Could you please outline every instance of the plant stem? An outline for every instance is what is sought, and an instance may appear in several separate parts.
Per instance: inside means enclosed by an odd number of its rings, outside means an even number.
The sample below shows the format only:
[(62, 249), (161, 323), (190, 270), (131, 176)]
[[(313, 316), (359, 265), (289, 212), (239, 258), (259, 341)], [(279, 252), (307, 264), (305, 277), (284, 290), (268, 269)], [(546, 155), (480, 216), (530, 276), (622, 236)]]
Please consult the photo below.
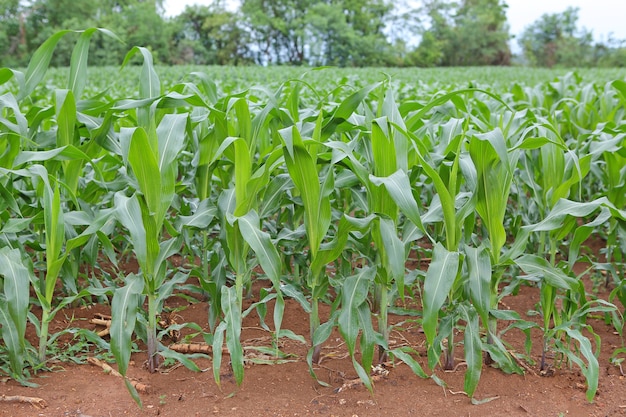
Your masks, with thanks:
[[(503, 274), (503, 269), (496, 267), (496, 270), (492, 272), (491, 286), (490, 301), (490, 310), (497, 310), (498, 304), (499, 283)], [(490, 313), (488, 318), (487, 339), (487, 344), (493, 344), (494, 340), (494, 337), (497, 333), (497, 318)], [(484, 362), (488, 365), (493, 363), (491, 356), (485, 351)]]
[[(315, 332), (320, 325), (319, 312), (319, 301), (317, 297), (313, 294), (311, 303), (310, 326), (311, 340), (312, 344)], [(320, 356), (321, 352), (321, 345), (313, 345), (313, 355), (312, 359), (313, 363), (319, 363)]]
[(158, 345), (156, 330), (156, 323), (157, 317), (156, 306), (157, 302), (155, 293), (148, 295), (148, 321), (147, 337), (148, 359), (148, 368), (150, 373), (155, 373), (159, 366), (159, 358), (157, 353)]
[(39, 354), (38, 359), (41, 364), (45, 363), (46, 359), (47, 347), (49, 328), (50, 314), (49, 310), (44, 308), (42, 312), (41, 324), (39, 342)]
[(444, 369), (447, 370), (453, 370), (455, 365), (454, 364), (455, 361), (454, 356), (454, 330), (453, 328), (448, 338), (448, 342), (446, 351), (446, 355)]
[(557, 265), (556, 264), (556, 260), (557, 244), (556, 239), (550, 238), (550, 264), (553, 266)]
[[(388, 290), (386, 284), (380, 284), (379, 287), (379, 308), (378, 323), (379, 331), (382, 335), (386, 345), (389, 340), (388, 315)], [(384, 346), (379, 346), (379, 363), (384, 363), (387, 359), (387, 352)]]

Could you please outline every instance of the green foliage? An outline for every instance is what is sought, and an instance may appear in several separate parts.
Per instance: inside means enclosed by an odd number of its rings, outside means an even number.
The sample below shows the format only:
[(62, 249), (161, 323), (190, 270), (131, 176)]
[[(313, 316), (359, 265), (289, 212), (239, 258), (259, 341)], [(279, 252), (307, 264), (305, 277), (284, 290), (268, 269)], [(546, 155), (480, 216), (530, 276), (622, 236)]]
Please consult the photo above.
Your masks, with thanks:
[(250, 62), (250, 52), (249, 48), (250, 36), (238, 22), (239, 18), (238, 14), (226, 10), (222, 3), (217, 1), (208, 6), (187, 6), (181, 14), (175, 17), (171, 23), (172, 27), (172, 37), (171, 41), (172, 53), (170, 61), (175, 64), (194, 64), (235, 65), (244, 64)]
[[(207, 323), (185, 324), (212, 346), (213, 376), (219, 384), (223, 349), (227, 349), (236, 383), (245, 379), (246, 350), (240, 341), (243, 321), (256, 311), (260, 327), (271, 334), (272, 346), (259, 347), (281, 361), (280, 339), (306, 340), (283, 325), (287, 297), (295, 300), (310, 317), (308, 365), (316, 381), (314, 366), (334, 328), (342, 335), (357, 374), (371, 390), (370, 367), (390, 356), (406, 363), (421, 378), (441, 366), (453, 370), (456, 350), (463, 349), (466, 394), (473, 398), (484, 366), (493, 365), (508, 373), (524, 371), (512, 356), (504, 323), (526, 332), (538, 327), (543, 335), (541, 366), (547, 366), (551, 350), (557, 354), (553, 366), (578, 366), (587, 380), (589, 401), (595, 396), (600, 364), (597, 357), (599, 340), (585, 319), (591, 314), (603, 313), (621, 333), (623, 313), (607, 300), (592, 300), (573, 268), (583, 255), (594, 269), (606, 271), (615, 289), (609, 298), (625, 300), (623, 251), (626, 246), (624, 184), (626, 83), (611, 72), (582, 72), (555, 78), (551, 72), (493, 71), (468, 81), (452, 69), (438, 72), (400, 70), (391, 77), (374, 70), (297, 71), (292, 68), (245, 71), (204, 68), (205, 72), (156, 67), (148, 47), (130, 47), (119, 70), (92, 74), (87, 69), (87, 56), (97, 35), (115, 36), (106, 30), (88, 29), (79, 33), (70, 58), (69, 72), (47, 71), (61, 47), (75, 32), (62, 30), (43, 43), (33, 56), (25, 72), (0, 68), (0, 261), (7, 267), (0, 274), (0, 314), (2, 353), (0, 368), (24, 384), (32, 369), (44, 369), (50, 350), (48, 325), (59, 310), (78, 299), (112, 304), (111, 352), (125, 375), (135, 338), (143, 339), (148, 350), (148, 370), (157, 371), (161, 359), (176, 360), (195, 371), (194, 358), (168, 351), (156, 321), (173, 292), (187, 289), (208, 299)], [(417, 318), (424, 330), (428, 370), (423, 370), (413, 348), (395, 346), (387, 317), (398, 310)], [(518, 312), (498, 310), (499, 301), (522, 283), (539, 287), (540, 324), (523, 320)], [(583, 246), (593, 232), (605, 239), (608, 259), (600, 264)], [(127, 256), (137, 260), (139, 270), (114, 279), (109, 271)], [(407, 271), (408, 254), (432, 258), (425, 271)], [(38, 358), (24, 335), (29, 321), (38, 332)], [(349, 19), (365, 33), (370, 19), (354, 13)], [(319, 314), (323, 303), (331, 305), (328, 317)], [(243, 309), (246, 296), (254, 296), (255, 302)], [(140, 403), (140, 397), (127, 380), (130, 393)], [(184, 262), (177, 268), (171, 260), (175, 255)], [(97, 337), (85, 338), (108, 349)], [(128, 65), (139, 56), (142, 67)], [(273, 323), (264, 321), (273, 307)], [(534, 84), (532, 76), (545, 78)]]
[(432, 0), (425, 2), (422, 12), (430, 22), (428, 29), (420, 31), (421, 39), (417, 48), (409, 54), (408, 60), (412, 65), (425, 66), (440, 66), (509, 65), (511, 53), (508, 46), (509, 34), (506, 22), (506, 3), (499, 0), (465, 0), (457, 4), (444, 0)]
[(592, 32), (578, 29), (577, 25), (579, 8), (569, 7), (562, 13), (544, 14), (521, 34), (519, 42), (524, 51), (524, 56), (530, 65), (551, 67), (557, 65), (567, 67), (576, 67), (592, 65)]
[[(148, 48), (156, 63), (171, 65), (288, 65), (357, 67), (372, 66), (507, 66), (513, 61), (535, 66), (587, 66), (620, 67), (624, 65), (624, 40), (612, 39), (594, 42), (590, 32), (577, 29), (577, 9), (569, 8), (562, 13), (543, 16), (526, 29), (519, 38), (524, 57), (512, 57), (508, 42), (511, 38), (506, 18), (506, 2), (499, 0), (424, 0), (407, 4), (385, 0), (247, 0), (239, 2), (236, 10), (225, 0), (212, 1), (209, 5), (188, 5), (178, 16), (165, 17), (163, 0), (129, 0), (121, 1), (99, 0), (75, 3), (68, 0), (36, 0), (29, 2), (1, 0), (0, 8), (0, 59), (9, 67), (24, 67), (35, 49), (60, 30), (80, 31), (90, 27), (106, 28), (114, 31), (122, 42), (111, 42), (102, 31), (95, 34), (90, 62), (99, 66), (120, 64), (129, 48), (139, 46)], [(76, 35), (70, 35), (60, 40), (51, 64), (55, 66), (68, 66)]]

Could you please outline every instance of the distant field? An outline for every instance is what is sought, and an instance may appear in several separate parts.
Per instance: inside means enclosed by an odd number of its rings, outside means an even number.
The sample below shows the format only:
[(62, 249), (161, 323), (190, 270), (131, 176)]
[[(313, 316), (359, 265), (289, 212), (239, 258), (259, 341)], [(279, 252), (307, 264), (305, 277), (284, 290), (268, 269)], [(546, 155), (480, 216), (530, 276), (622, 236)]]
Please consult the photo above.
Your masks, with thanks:
[[(274, 89), (286, 81), (298, 78), (317, 86), (335, 87), (341, 84), (347, 84), (355, 88), (390, 77), (397, 91), (410, 95), (425, 93), (435, 90), (475, 85), (499, 93), (508, 91), (514, 83), (524, 86), (533, 86), (554, 80), (569, 73), (573, 73), (580, 77), (582, 82), (592, 82), (600, 85), (616, 79), (626, 79), (626, 72), (622, 69), (556, 69), (513, 67), (424, 68), (331, 68), (317, 69), (297, 67), (255, 67), (179, 66), (177, 67), (155, 67), (163, 86), (166, 90), (180, 81), (194, 81), (192, 73), (201, 72), (216, 83), (221, 92), (228, 93), (245, 90), (255, 86), (261, 86)], [(91, 67), (88, 71), (89, 75), (87, 91), (94, 95), (108, 89), (111, 95), (116, 97), (135, 90), (141, 67), (137, 66), (123, 68), (112, 67)], [(46, 77), (46, 87), (51, 88), (65, 85), (67, 81), (68, 68), (51, 68)]]

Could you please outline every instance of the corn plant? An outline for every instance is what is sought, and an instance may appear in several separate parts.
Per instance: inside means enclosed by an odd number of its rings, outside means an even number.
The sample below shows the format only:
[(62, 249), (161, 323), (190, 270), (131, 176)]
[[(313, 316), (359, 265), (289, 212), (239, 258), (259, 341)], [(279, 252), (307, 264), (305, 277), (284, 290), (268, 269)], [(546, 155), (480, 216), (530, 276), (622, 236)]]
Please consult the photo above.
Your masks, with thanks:
[[(322, 276), (324, 265), (319, 264), (316, 259), (322, 242), (330, 225), (331, 217), (331, 211), (329, 195), (333, 188), (333, 174), (330, 168), (322, 184), (315, 163), (314, 156), (305, 145), (296, 126), (280, 131), (283, 142), (283, 151), (285, 160), (291, 179), (301, 195), (305, 213), (304, 221), (309, 247), (309, 256), (312, 267), (308, 270), (307, 279), (307, 285), (311, 293), (311, 303), (310, 324), (311, 340), (315, 341), (315, 333), (320, 325), (319, 312), (319, 300), (324, 294), (328, 287), (327, 279)], [(311, 360), (318, 363), (321, 346), (313, 343)], [(317, 145), (310, 148), (315, 152)]]
[[(542, 310), (544, 339), (540, 369), (546, 368), (546, 353), (550, 342), (555, 342), (555, 349), (580, 367), (587, 380), (588, 385), (587, 398), (591, 401), (595, 395), (599, 370), (597, 359), (597, 353), (592, 351), (589, 339), (581, 333), (581, 329), (591, 330), (585, 323), (586, 315), (592, 312), (613, 312), (613, 325), (621, 332), (621, 318), (617, 315), (615, 306), (609, 303), (596, 303), (588, 301), (581, 281), (553, 265), (546, 259), (536, 255), (526, 254), (514, 260), (516, 264), (533, 279), (538, 279), (541, 287), (540, 305)], [(575, 259), (582, 243), (595, 227), (607, 221), (612, 216), (623, 220), (625, 212), (617, 209), (605, 197), (590, 202), (580, 203), (563, 199), (558, 201), (543, 221), (535, 225), (525, 226), (531, 231), (538, 232), (571, 230), (571, 218), (583, 218), (601, 210), (596, 220), (578, 227), (570, 244), (570, 258)], [(569, 345), (570, 339), (579, 343), (580, 354), (572, 352)], [(561, 291), (562, 306), (560, 310), (556, 310), (555, 303)], [(580, 355), (587, 361), (586, 366)], [(570, 269), (574, 265), (571, 260)]]
[(34, 281), (33, 273), (31, 267), (26, 263), (20, 250), (4, 247), (0, 249), (0, 260), (6, 267), (2, 274), (2, 287), (0, 311), (1, 336), (8, 351), (10, 375), (14, 379), (26, 384), (24, 368), (26, 363), (30, 362), (29, 357), (28, 343), (25, 338), (29, 300), (29, 283)]

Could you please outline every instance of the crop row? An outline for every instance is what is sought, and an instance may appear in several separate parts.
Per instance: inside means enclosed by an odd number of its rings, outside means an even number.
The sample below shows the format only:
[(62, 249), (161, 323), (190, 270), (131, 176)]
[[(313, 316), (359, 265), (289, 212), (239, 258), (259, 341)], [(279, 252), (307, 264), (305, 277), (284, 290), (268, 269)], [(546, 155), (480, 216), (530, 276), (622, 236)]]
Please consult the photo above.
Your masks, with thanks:
[[(269, 302), (274, 305), (271, 327), (263, 324), (277, 343), (280, 338), (305, 339), (282, 326), (285, 298), (295, 298), (310, 317), (308, 365), (314, 378), (321, 347), (336, 327), (341, 333), (360, 379), (371, 389), (370, 366), (391, 357), (407, 363), (419, 376), (428, 377), (413, 349), (389, 347), (389, 309), (419, 317), (426, 339), (428, 369), (454, 367), (455, 349), (462, 347), (466, 364), (465, 391), (472, 398), (485, 362), (509, 373), (523, 373), (504, 337), (506, 331), (543, 332), (543, 370), (548, 350), (580, 368), (588, 381), (588, 400), (594, 397), (598, 381), (597, 338), (585, 319), (591, 314), (604, 314), (621, 334), (623, 313), (612, 302), (626, 303), (623, 254), (626, 249), (626, 82), (618, 79), (605, 84), (583, 83), (573, 74), (535, 86), (516, 84), (498, 93), (474, 86), (415, 94), (408, 82), (399, 87), (381, 73), (378, 81), (359, 85), (308, 78), (311, 73), (282, 81), (276, 88), (257, 87), (226, 93), (208, 75), (193, 71), (164, 90), (148, 49), (133, 47), (120, 71), (135, 71), (125, 64), (138, 57), (142, 63), (135, 92), (114, 98), (108, 90), (86, 96), (89, 40), (95, 29), (82, 32), (74, 50), (65, 88), (42, 83), (55, 45), (65, 32), (52, 36), (35, 54), (25, 72), (0, 68), (0, 192), (1, 326), (0, 369), (25, 384), (31, 371), (44, 367), (53, 340), (47, 327), (58, 311), (77, 300), (111, 303), (110, 344), (88, 331), (84, 337), (111, 351), (122, 375), (127, 369), (135, 336), (147, 346), (149, 370), (155, 371), (164, 357), (197, 369), (191, 358), (167, 348), (157, 331), (157, 319), (166, 299), (193, 277), (199, 281), (196, 290), (209, 300), (208, 332), (198, 332), (213, 348), (214, 378), (219, 382), (222, 346), (226, 344), (237, 383), (244, 379), (244, 357), (240, 337), (243, 317), (256, 309), (263, 318)], [(499, 300), (526, 284), (540, 287), (540, 325), (523, 319), (518, 312), (499, 309)], [(614, 289), (608, 301), (588, 294), (573, 265), (585, 258), (594, 270), (603, 270)], [(584, 254), (584, 243), (593, 233), (606, 242), (605, 263)], [(109, 266), (130, 255), (139, 263), (139, 273), (114, 274)], [(259, 301), (244, 311), (243, 301), (256, 281), (266, 284)], [(426, 271), (406, 267), (411, 252), (432, 258)], [(34, 347), (24, 338), (28, 322), (37, 329), (38, 345)], [(320, 322), (319, 303), (331, 303), (330, 319)], [(169, 261), (174, 254), (190, 261), (177, 268)], [(41, 308), (41, 315), (33, 314), (33, 304)]]

